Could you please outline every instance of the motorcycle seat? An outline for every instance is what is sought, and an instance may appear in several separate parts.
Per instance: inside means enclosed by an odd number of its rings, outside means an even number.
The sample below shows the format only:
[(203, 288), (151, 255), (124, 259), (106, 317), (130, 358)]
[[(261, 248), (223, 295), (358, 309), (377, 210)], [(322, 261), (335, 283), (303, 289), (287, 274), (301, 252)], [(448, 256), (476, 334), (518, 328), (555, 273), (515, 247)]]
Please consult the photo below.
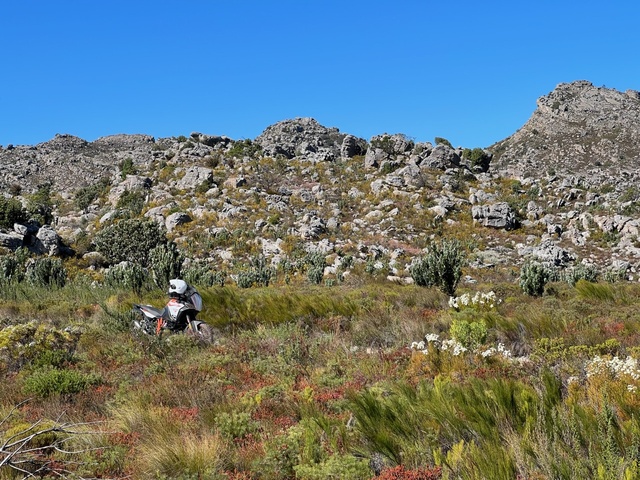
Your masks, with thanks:
[(147, 305), (142, 305), (141, 307), (146, 311), (153, 315), (155, 317), (162, 317), (164, 312), (164, 309), (160, 309)]

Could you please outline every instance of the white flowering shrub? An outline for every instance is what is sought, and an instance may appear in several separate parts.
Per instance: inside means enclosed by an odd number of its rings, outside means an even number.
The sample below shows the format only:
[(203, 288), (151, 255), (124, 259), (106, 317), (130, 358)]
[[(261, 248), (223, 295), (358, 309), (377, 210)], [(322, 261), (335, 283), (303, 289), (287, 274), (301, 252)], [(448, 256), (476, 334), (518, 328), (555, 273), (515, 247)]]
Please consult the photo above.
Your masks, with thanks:
[(635, 381), (640, 380), (640, 371), (638, 365), (638, 360), (632, 357), (627, 357), (626, 359), (622, 359), (617, 356), (610, 358), (604, 358), (600, 356), (596, 356), (585, 364), (586, 374), (588, 378), (597, 375), (608, 375), (614, 378), (629, 378)]
[(429, 347), (434, 348), (440, 351), (448, 351), (454, 356), (460, 356), (468, 352), (481, 355), (484, 358), (495, 356), (500, 356), (506, 359), (512, 359), (512, 353), (502, 343), (498, 343), (497, 347), (492, 347), (483, 350), (479, 347), (474, 350), (468, 349), (459, 342), (454, 339), (440, 339), (440, 336), (436, 334), (427, 334), (421, 342), (412, 342), (410, 348), (421, 352), (426, 355), (429, 353)]
[(496, 296), (495, 292), (491, 291), (487, 293), (481, 292), (477, 292), (472, 296), (468, 292), (458, 297), (451, 296), (448, 303), (449, 307), (458, 311), (465, 308), (495, 309), (503, 301)]
[(616, 356), (610, 357), (597, 355), (592, 359), (587, 361), (585, 365), (585, 370), (587, 381), (593, 385), (596, 385), (598, 389), (602, 388), (603, 382), (608, 383), (615, 381), (626, 385), (626, 390), (631, 393), (637, 392), (640, 379), (640, 370), (637, 358), (629, 357), (623, 359)]

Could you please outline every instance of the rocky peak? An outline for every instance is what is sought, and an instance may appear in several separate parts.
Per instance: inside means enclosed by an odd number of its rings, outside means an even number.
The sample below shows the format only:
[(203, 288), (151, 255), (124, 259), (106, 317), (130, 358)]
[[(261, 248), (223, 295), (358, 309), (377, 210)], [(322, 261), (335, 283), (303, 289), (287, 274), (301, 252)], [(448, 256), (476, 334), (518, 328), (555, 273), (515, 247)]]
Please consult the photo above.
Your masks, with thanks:
[(331, 161), (341, 157), (344, 152), (356, 154), (364, 153), (364, 148), (353, 147), (359, 143), (366, 144), (365, 140), (354, 141), (352, 136), (347, 140), (348, 145), (343, 148), (343, 143), (348, 135), (342, 133), (336, 128), (330, 128), (322, 126), (314, 118), (298, 118), (282, 121), (270, 126), (254, 141), (261, 146), (265, 155), (275, 157), (281, 155), (289, 159), (296, 157), (314, 161)]
[(636, 91), (621, 92), (604, 87), (597, 87), (587, 81), (577, 81), (570, 83), (561, 83), (552, 92), (538, 99), (536, 109), (525, 125), (513, 135), (491, 147), (494, 154), (492, 170), (516, 176), (521, 176), (559, 173), (579, 174), (586, 186), (595, 186), (609, 181), (611, 176), (634, 175), (640, 154), (640, 93)]

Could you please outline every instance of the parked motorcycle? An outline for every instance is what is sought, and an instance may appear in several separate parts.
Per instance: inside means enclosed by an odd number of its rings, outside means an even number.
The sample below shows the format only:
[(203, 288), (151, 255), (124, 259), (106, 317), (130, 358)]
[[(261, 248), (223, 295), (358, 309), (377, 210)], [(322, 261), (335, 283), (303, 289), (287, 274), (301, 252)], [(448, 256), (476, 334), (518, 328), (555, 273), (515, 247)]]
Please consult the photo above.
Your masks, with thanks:
[(134, 326), (147, 334), (160, 336), (165, 330), (174, 333), (184, 333), (207, 343), (211, 343), (213, 339), (213, 329), (206, 323), (196, 318), (197, 313), (202, 309), (202, 300), (197, 291), (180, 279), (170, 280), (170, 286), (169, 290), (170, 300), (162, 310), (149, 305), (134, 304), (133, 309), (137, 317), (134, 321)]

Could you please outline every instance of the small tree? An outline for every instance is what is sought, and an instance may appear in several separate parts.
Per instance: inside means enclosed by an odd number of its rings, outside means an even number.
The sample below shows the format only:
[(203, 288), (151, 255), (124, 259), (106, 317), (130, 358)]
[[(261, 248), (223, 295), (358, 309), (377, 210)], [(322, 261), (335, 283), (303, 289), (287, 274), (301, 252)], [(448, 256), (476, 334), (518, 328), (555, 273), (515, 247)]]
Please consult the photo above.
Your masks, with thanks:
[(525, 293), (531, 296), (541, 296), (544, 292), (544, 288), (550, 277), (550, 272), (540, 263), (532, 261), (527, 261), (522, 267), (520, 275), (520, 286)]
[(434, 243), (428, 247), (426, 254), (418, 260), (413, 262), (410, 270), (412, 278), (417, 285), (422, 286), (436, 286), (449, 295), (453, 295), (460, 279), (462, 271), (462, 267), (465, 262), (465, 256), (460, 243), (456, 240), (450, 240), (444, 239), (439, 243)]
[(27, 198), (27, 209), (29, 216), (44, 225), (49, 224), (53, 221), (53, 202), (51, 196), (51, 191), (52, 185), (48, 183), (38, 186), (38, 190)]

